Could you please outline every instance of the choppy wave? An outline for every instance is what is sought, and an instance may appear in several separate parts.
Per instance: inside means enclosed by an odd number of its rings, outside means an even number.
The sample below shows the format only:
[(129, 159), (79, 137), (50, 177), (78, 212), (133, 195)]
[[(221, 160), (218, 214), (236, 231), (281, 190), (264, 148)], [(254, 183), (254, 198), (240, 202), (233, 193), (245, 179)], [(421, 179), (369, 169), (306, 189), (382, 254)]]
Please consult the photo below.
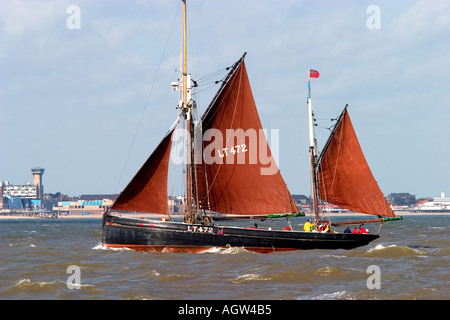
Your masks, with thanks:
[(263, 282), (267, 281), (276, 284), (292, 284), (296, 283), (301, 284), (317, 284), (318, 278), (325, 277), (341, 277), (345, 280), (350, 280), (354, 276), (350, 273), (334, 267), (322, 267), (315, 270), (297, 270), (297, 269), (289, 271), (283, 270), (282, 265), (277, 265), (278, 272), (263, 273), (259, 272), (247, 273), (227, 279), (228, 282), (241, 284), (246, 283), (259, 282)]
[(315, 271), (315, 275), (322, 276), (340, 276), (342, 273), (341, 269), (336, 267), (326, 266), (327, 267), (322, 267), (318, 269)]
[(207, 253), (226, 254), (235, 254), (244, 253), (248, 253), (251, 252), (242, 247), (226, 247), (228, 248), (220, 247), (213, 247), (208, 249), (207, 249), (201, 253)]
[(30, 297), (34, 298), (53, 299), (63, 298), (67, 296), (69, 298), (70, 293), (89, 292), (98, 292), (99, 290), (90, 284), (80, 284), (76, 289), (68, 289), (66, 281), (35, 281), (28, 278), (23, 278), (1, 292), (0, 293), (0, 298), (5, 298), (7, 299), (11, 297), (15, 298), (19, 297), (23, 299), (29, 299)]
[(385, 246), (381, 244), (377, 244), (375, 248), (371, 248), (362, 255), (365, 257), (390, 258), (388, 257), (398, 257), (417, 256), (426, 255), (425, 251), (418, 248), (413, 248), (405, 246), (401, 246), (393, 245)]
[(356, 298), (344, 290), (341, 290), (330, 293), (325, 293), (317, 295), (311, 297), (311, 300), (338, 300), (343, 299), (348, 300), (352, 300), (356, 299)]
[(189, 279), (190, 277), (180, 274), (168, 274), (166, 275), (159, 275), (157, 279), (159, 283), (177, 283), (183, 280)]
[(257, 274), (249, 273), (251, 274), (246, 274), (235, 277), (236, 278), (229, 279), (229, 282), (236, 283), (241, 283), (257, 281), (266, 281), (271, 280), (274, 278), (272, 276), (268, 275), (261, 274)]
[(32, 287), (41, 288), (46, 287), (57, 286), (63, 283), (65, 286), (65, 283), (60, 281), (53, 281), (49, 282), (41, 281), (32, 281), (28, 278), (23, 278), (25, 279), (20, 279), (13, 287), (23, 289)]
[[(67, 283), (63, 281), (52, 281), (48, 282), (44, 281), (32, 281), (28, 278), (24, 278), (26, 279), (20, 279), (13, 287), (21, 289), (34, 288), (58, 287), (68, 288), (67, 287)], [(87, 287), (94, 287), (93, 285), (89, 284), (81, 284), (77, 285), (71, 284), (74, 286), (76, 286), (80, 288)]]
[(447, 226), (428, 226), (428, 229), (433, 230), (445, 230), (449, 227)]

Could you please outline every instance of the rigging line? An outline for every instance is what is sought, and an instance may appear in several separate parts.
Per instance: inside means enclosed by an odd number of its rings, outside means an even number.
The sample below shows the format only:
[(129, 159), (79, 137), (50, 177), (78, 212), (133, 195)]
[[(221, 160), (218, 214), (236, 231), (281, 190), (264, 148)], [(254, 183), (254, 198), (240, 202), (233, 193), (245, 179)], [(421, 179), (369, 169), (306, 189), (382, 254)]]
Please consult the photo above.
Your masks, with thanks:
[[(209, 105), (203, 115), (201, 119), (203, 121), (208, 116), (210, 111), (220, 95), (221, 95), (231, 78), (234, 74), (236, 70), (243, 61), (244, 58), (246, 54), (246, 51), (243, 56), (236, 62), (235, 62), (231, 68), (231, 70), (226, 76), (223, 80), (221, 86), (216, 94), (211, 101)], [(212, 117), (214, 114), (212, 114), (211, 119)], [(217, 111), (216, 109), (215, 114)]]
[[(193, 73), (195, 78), (197, 73), (198, 73), (197, 60), (194, 48), (195, 47), (191, 31), (192, 29), (193, 28), (188, 28), (187, 31), (188, 33), (190, 46), (192, 66), (190, 69), (194, 71), (192, 72), (188, 72), (192, 75)], [(190, 22), (188, 19), (188, 26)], [(191, 81), (193, 81), (192, 79), (191, 77)], [(189, 19), (189, 17), (186, 18)]]
[(229, 70), (229, 67), (226, 67), (207, 75), (201, 77), (197, 79), (197, 82), (205, 81), (206, 80), (217, 77), (219, 75), (224, 72)]
[[(330, 189), (332, 189), (334, 188), (334, 184), (336, 179), (338, 166), (342, 165), (340, 163), (341, 150), (343, 153), (344, 151), (342, 150), (343, 146), (342, 147), (343, 142), (342, 139), (343, 141), (344, 128), (343, 128), (340, 133), (338, 138), (338, 140), (339, 138), (337, 147), (338, 149), (338, 155), (336, 164), (334, 168), (333, 175), (332, 175), (333, 177)], [(344, 125), (344, 123), (340, 123), (340, 125)]]
[(334, 127), (334, 126), (327, 127), (316, 124), (315, 127), (322, 128), (320, 129), (325, 129), (331, 132), (332, 132), (332, 131)]
[(213, 85), (217, 85), (218, 83), (222, 81), (223, 80), (218, 81), (212, 80), (213, 81), (205, 82), (198, 83), (198, 80), (197, 83), (196, 87), (201, 87), (213, 84)]
[(331, 118), (333, 119), (325, 118), (315, 118), (315, 120), (326, 121), (336, 121), (339, 119), (337, 118)]
[(210, 201), (209, 192), (208, 177), (207, 173), (206, 166), (203, 165), (202, 167), (204, 170), (205, 177), (204, 181), (206, 185), (206, 188), (207, 192), (206, 196), (208, 207), (209, 213), (212, 218), (212, 213)]
[(325, 129), (331, 132), (333, 131), (337, 124), (337, 122), (333, 124), (330, 126), (325, 126), (322, 124), (326, 124), (330, 122), (336, 121), (339, 119), (329, 119), (331, 120), (323, 119), (314, 119), (314, 121), (321, 120), (321, 122), (317, 122), (313, 125), (316, 127), (323, 129)]
[[(176, 213), (174, 211), (175, 204), (174, 195), (175, 177), (175, 173), (176, 169), (174, 164), (172, 167), (172, 179), (173, 177), (171, 190), (172, 200), (174, 201), (172, 207), (172, 214)], [(176, 134), (175, 141), (178, 141), (179, 135), (178, 129), (180, 122), (181, 121), (177, 121), (176, 124), (176, 129), (175, 127)], [(176, 143), (175, 146), (175, 154), (177, 154), (178, 143)], [(170, 209), (169, 212), (169, 217), (171, 217), (170, 213)], [(180, 118), (180, 116), (179, 116), (177, 120), (181, 119)]]
[[(329, 123), (334, 121), (338, 121), (336, 120), (319, 119), (314, 119), (315, 123), (316, 124), (320, 124)], [(333, 127), (335, 125), (334, 123)]]
[[(195, 160), (196, 155), (195, 152), (195, 147), (196, 143), (195, 138), (195, 125), (194, 127), (194, 139), (193, 143), (194, 147), (194, 152), (190, 160), (191, 160), (192, 172), (194, 179), (194, 186), (195, 192), (194, 196), (195, 206), (195, 216), (199, 217), (199, 212), (200, 212), (199, 208), (198, 189), (198, 174), (196, 165)], [(192, 110), (192, 117), (194, 121), (198, 118), (197, 114), (197, 110), (196, 108)]]
[(193, 91), (192, 95), (196, 95), (201, 92), (208, 90), (213, 87), (217, 85), (214, 83), (211, 84), (210, 82), (210, 85), (194, 92)]
[[(321, 201), (329, 202), (331, 202), (326, 200), (329, 200), (328, 195), (327, 189), (325, 185), (325, 181), (322, 173), (319, 177), (319, 172), (322, 171), (322, 167), (325, 165), (322, 163), (320, 163), (318, 170), (318, 181), (319, 187), (318, 185), (319, 193), (319, 199), (321, 199)], [(321, 186), (322, 187), (323, 195), (321, 191), (320, 193)]]
[[(220, 80), (214, 80), (207, 82), (203, 83), (203, 82), (199, 84), (199, 82), (197, 79), (195, 87), (199, 88), (203, 88), (201, 89), (195, 92), (196, 93), (203, 91), (212, 87), (222, 82), (223, 82), (225, 77), (224, 77)], [(205, 88), (202, 87), (207, 86), (206, 88)]]
[(135, 132), (123, 167), (116, 186), (114, 193), (117, 193), (118, 188), (123, 175), (124, 171), (129, 159), (132, 150), (139, 130), (145, 113), (156, 81), (166, 51), (173, 29), (181, 5), (181, 1), (178, 7), (177, 11), (173, 20), (172, 25), (161, 56), (158, 67), (151, 86), (146, 102), (145, 102), (143, 111), (139, 120), (138, 125)]

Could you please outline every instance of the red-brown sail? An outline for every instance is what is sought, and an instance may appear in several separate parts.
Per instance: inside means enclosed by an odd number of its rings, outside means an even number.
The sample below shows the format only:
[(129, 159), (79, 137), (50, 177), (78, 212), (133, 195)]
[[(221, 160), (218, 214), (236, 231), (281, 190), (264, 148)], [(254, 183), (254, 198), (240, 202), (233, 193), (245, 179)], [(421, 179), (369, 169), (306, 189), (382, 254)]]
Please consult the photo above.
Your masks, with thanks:
[(248, 215), (264, 215), (276, 213), (286, 213), (299, 212), (281, 175), (269, 148), (261, 124), (253, 97), (243, 58), (208, 109), (202, 119), (203, 141), (203, 164), (196, 164), (197, 186), (194, 192), (197, 196), (200, 208), (227, 214)]
[(156, 213), (163, 214), (168, 214), (167, 181), (172, 135), (174, 130), (172, 129), (164, 138), (120, 195), (113, 205), (111, 209), (115, 210), (119, 210)]
[(322, 153), (318, 170), (318, 186), (320, 198), (325, 201), (346, 209), (356, 212), (383, 216), (396, 217), (381, 191), (369, 168), (357, 138), (348, 113), (347, 108), (345, 108), (335, 129)]

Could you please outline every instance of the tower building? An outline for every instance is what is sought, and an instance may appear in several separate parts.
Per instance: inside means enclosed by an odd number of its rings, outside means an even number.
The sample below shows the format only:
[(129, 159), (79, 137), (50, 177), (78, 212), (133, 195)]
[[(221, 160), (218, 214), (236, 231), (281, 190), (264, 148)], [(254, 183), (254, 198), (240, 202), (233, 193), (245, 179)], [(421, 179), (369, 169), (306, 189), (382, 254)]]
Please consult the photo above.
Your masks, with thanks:
[(42, 176), (44, 172), (45, 169), (43, 168), (37, 167), (31, 169), (31, 173), (33, 174), (33, 183), (36, 187), (36, 198), (42, 200), (44, 189), (42, 183)]

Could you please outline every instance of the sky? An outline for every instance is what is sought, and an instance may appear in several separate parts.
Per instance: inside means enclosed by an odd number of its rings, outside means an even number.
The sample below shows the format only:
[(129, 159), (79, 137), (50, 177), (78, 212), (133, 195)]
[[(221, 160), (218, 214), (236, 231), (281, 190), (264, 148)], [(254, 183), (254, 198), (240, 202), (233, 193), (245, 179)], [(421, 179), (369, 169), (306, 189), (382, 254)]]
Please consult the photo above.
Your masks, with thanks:
[[(236, 0), (222, 1), (188, 0), (188, 67), (193, 79), (199, 79), (231, 65), (246, 51), (246, 65), (263, 128), (279, 130), (279, 150), (278, 165), (291, 193), (310, 195), (306, 101), (308, 69), (320, 71), (320, 78), (311, 80), (312, 104), (317, 119), (331, 119), (339, 115), (346, 104), (365, 156), (384, 195), (405, 191), (420, 197), (438, 197), (443, 190), (450, 194), (450, 1), (424, 0), (368, 1)], [(98, 193), (118, 193), (123, 189), (154, 149), (176, 118), (178, 97), (169, 84), (177, 79), (180, 68), (181, 0), (53, 0), (39, 1), (1, 0), (0, 8), (0, 180), (16, 184), (32, 183), (31, 167), (44, 167), (43, 183), (46, 192), (76, 195)], [(204, 111), (219, 86), (206, 86), (195, 97), (200, 112)], [(319, 126), (316, 130), (320, 150), (330, 131)]]

